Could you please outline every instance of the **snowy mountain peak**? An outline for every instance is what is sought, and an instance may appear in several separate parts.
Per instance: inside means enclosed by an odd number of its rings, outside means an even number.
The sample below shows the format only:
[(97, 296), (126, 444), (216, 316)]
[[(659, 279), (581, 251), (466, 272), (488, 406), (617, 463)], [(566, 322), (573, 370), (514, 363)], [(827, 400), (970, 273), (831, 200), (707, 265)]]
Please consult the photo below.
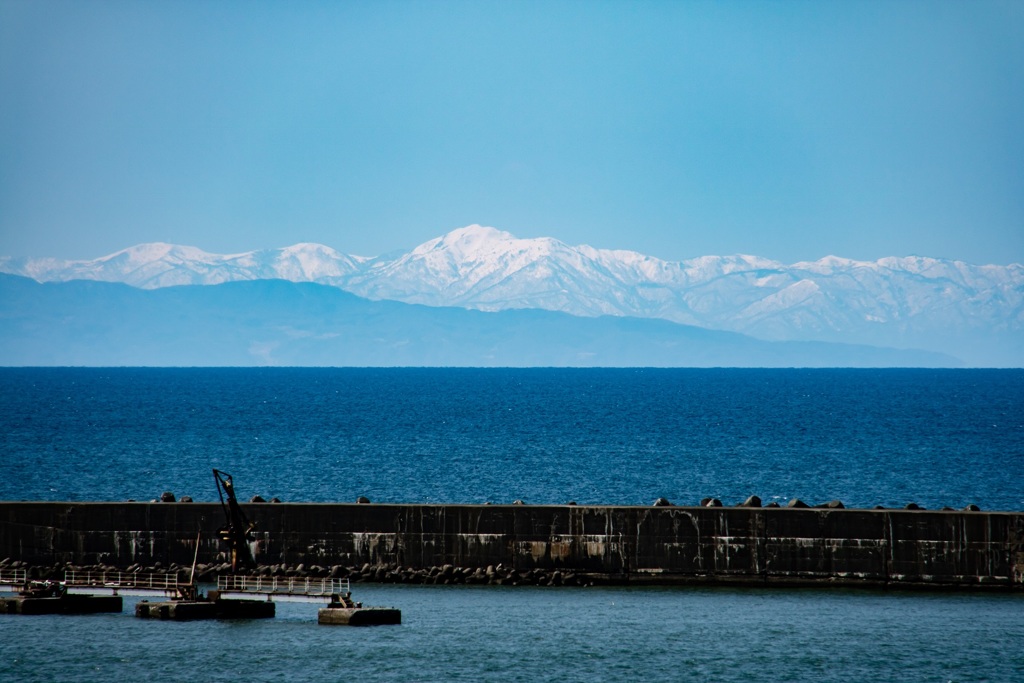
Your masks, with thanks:
[(321, 255), (334, 258), (341, 257), (341, 254), (332, 248), (318, 243), (298, 243), (287, 247), (285, 247), (280, 250), (283, 254), (304, 254)]
[(346, 255), (324, 245), (315, 243), (300, 243), (278, 250), (268, 252), (272, 257), (272, 263), (279, 268), (284, 279), (299, 281), (313, 281), (344, 276), (358, 270), (361, 263), (369, 260), (364, 257), (355, 257)]
[(491, 227), (475, 224), (452, 230), (440, 238), (441, 244), (451, 246), (458, 244), (467, 245), (481, 245), (489, 243), (516, 240), (515, 236), (510, 233)]
[[(119, 261), (131, 263), (144, 264), (162, 260), (181, 262), (197, 261), (208, 262), (216, 257), (196, 247), (159, 242), (139, 244), (122, 250), (96, 260), (96, 262), (106, 262)], [(75, 261), (69, 263), (90, 263), (82, 261)]]
[[(424, 290), (413, 281), (406, 284), (406, 279), (434, 281), (437, 287), (445, 291), (445, 296), (464, 297), (485, 283), (489, 286), (530, 265), (548, 258), (555, 252), (567, 253), (572, 251), (560, 242), (549, 238), (519, 239), (510, 233), (489, 227), (472, 225), (451, 231), (445, 235), (420, 245), (407, 254), (394, 261), (376, 265), (375, 270), (412, 287)], [(428, 295), (424, 300), (416, 299), (420, 303), (439, 305)]]
[(856, 261), (856, 260), (830, 255), (816, 261), (808, 262), (799, 262), (792, 265), (792, 268), (821, 274), (831, 274), (838, 271), (845, 270), (851, 270), (857, 268), (877, 268), (878, 264), (870, 262)]
[(709, 328), (740, 332), (771, 340), (821, 340), (903, 347), (914, 345), (981, 360), (981, 364), (1024, 364), (1024, 266), (982, 266), (925, 257), (891, 257), (868, 263), (835, 256), (789, 265), (752, 255), (706, 256), (672, 263), (635, 252), (569, 245), (549, 237), (523, 239), (492, 227), (471, 224), (426, 242), (408, 252), (372, 258), (350, 256), (315, 242), (230, 255), (211, 254), (198, 248), (161, 243), (141, 244), (92, 261), (0, 258), (0, 271), (47, 281), (82, 279), (121, 282), (143, 288), (265, 279), (282, 279), (331, 285), (369, 299), (386, 299), (436, 306), (456, 306), (489, 311), (522, 308), (555, 310), (580, 316), (612, 315), (662, 319)]
[(475, 261), (493, 259), (495, 255), (515, 249), (515, 243), (522, 242), (510, 233), (490, 227), (472, 225), (451, 231), (440, 237), (422, 244), (413, 250), (410, 255), (416, 257), (441, 252), (452, 258)]

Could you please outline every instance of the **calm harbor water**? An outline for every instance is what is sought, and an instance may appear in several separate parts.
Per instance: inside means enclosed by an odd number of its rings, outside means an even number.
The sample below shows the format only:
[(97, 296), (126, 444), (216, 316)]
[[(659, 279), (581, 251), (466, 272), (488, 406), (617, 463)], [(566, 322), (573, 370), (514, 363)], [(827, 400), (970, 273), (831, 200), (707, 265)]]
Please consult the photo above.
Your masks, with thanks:
[(0, 664), (5, 680), (109, 683), (113, 680), (298, 681), (370, 680), (375, 681), (858, 681), (862, 683), (901, 681), (982, 681), (1009, 683), (1024, 681), (1024, 596), (920, 594), (822, 590), (772, 590), (391, 586), (355, 585), (355, 596), (368, 604), (399, 606), (403, 612), (402, 626), (359, 628), (318, 626), (314, 605), (281, 603), (276, 619), (233, 622), (156, 622), (134, 618), (130, 599), (123, 614), (76, 617), (42, 616), (0, 616)]

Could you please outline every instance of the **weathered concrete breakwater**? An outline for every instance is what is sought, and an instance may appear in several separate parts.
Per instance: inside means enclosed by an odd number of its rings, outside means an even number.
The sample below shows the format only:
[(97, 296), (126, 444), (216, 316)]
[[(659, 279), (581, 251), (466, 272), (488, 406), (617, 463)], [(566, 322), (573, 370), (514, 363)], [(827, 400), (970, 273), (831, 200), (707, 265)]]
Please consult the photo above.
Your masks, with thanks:
[[(288, 504), (243, 504), (243, 508), (259, 526), (251, 548), (263, 574), (347, 577), (351, 580), (432, 583), (564, 584), (619, 583), (790, 585), (845, 585), (1024, 590), (1024, 513), (1002, 512), (748, 507), (457, 505)], [(225, 550), (216, 533), (225, 521), (219, 503), (120, 503), (0, 502), (0, 556), (38, 568), (83, 567), (189, 567), (197, 550), (203, 579), (225, 570)]]

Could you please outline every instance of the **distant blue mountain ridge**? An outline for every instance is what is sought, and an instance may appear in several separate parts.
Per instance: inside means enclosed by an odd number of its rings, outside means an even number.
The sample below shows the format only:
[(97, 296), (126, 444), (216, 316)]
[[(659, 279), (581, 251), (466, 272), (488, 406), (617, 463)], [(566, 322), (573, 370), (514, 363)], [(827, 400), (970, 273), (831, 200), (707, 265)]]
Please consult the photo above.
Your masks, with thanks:
[(324, 284), (264, 280), (146, 289), (115, 283), (79, 280), (60, 283), (40, 283), (20, 276), (0, 275), (0, 366), (388, 366), (519, 367), (529, 366), (686, 367), (871, 367), (913, 366), (956, 367), (960, 360), (940, 353), (821, 342), (768, 342), (733, 332), (715, 331), (661, 320), (614, 316), (581, 317), (552, 311), (528, 309), (487, 312), (366, 299)]

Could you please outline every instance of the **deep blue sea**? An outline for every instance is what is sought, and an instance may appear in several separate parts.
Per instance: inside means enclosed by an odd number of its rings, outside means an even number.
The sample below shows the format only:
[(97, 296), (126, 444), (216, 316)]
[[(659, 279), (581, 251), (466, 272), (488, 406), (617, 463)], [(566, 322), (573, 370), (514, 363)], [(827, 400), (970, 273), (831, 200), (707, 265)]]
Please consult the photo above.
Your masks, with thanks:
[[(660, 495), (686, 505), (711, 495), (733, 504), (752, 494), (783, 502), (795, 496), (813, 504), (839, 498), (848, 506), (962, 506), (973, 502), (988, 510), (1024, 510), (1024, 370), (280, 369), (0, 369), (0, 500), (148, 500), (165, 491), (216, 501), (211, 467), (233, 473), (240, 498), (258, 494), (290, 501), (353, 501), (362, 494), (377, 502), (485, 502), (649, 504)], [(190, 681), (853, 681), (1024, 682), (1024, 594), (933, 594), (829, 589), (573, 588), (355, 585), (355, 599), (402, 609), (402, 626), (357, 629), (317, 626), (315, 606), (283, 603), (272, 621), (173, 623), (134, 619), (130, 599), (121, 615), (0, 617), (0, 680), (86, 683), (131, 680)]]
[(930, 508), (976, 504), (987, 510), (1024, 510), (1024, 370), (494, 369), (113, 369), (0, 369), (0, 500), (149, 500), (167, 491), (201, 500), (216, 500), (212, 467), (232, 473), (241, 499), (255, 494), (290, 501), (353, 501), (362, 494), (375, 502), (536, 503), (648, 504), (663, 496), (677, 504), (696, 504), (706, 496), (734, 504), (755, 493), (766, 502), (797, 497), (812, 504), (838, 499), (848, 506), (901, 507), (911, 501)]

